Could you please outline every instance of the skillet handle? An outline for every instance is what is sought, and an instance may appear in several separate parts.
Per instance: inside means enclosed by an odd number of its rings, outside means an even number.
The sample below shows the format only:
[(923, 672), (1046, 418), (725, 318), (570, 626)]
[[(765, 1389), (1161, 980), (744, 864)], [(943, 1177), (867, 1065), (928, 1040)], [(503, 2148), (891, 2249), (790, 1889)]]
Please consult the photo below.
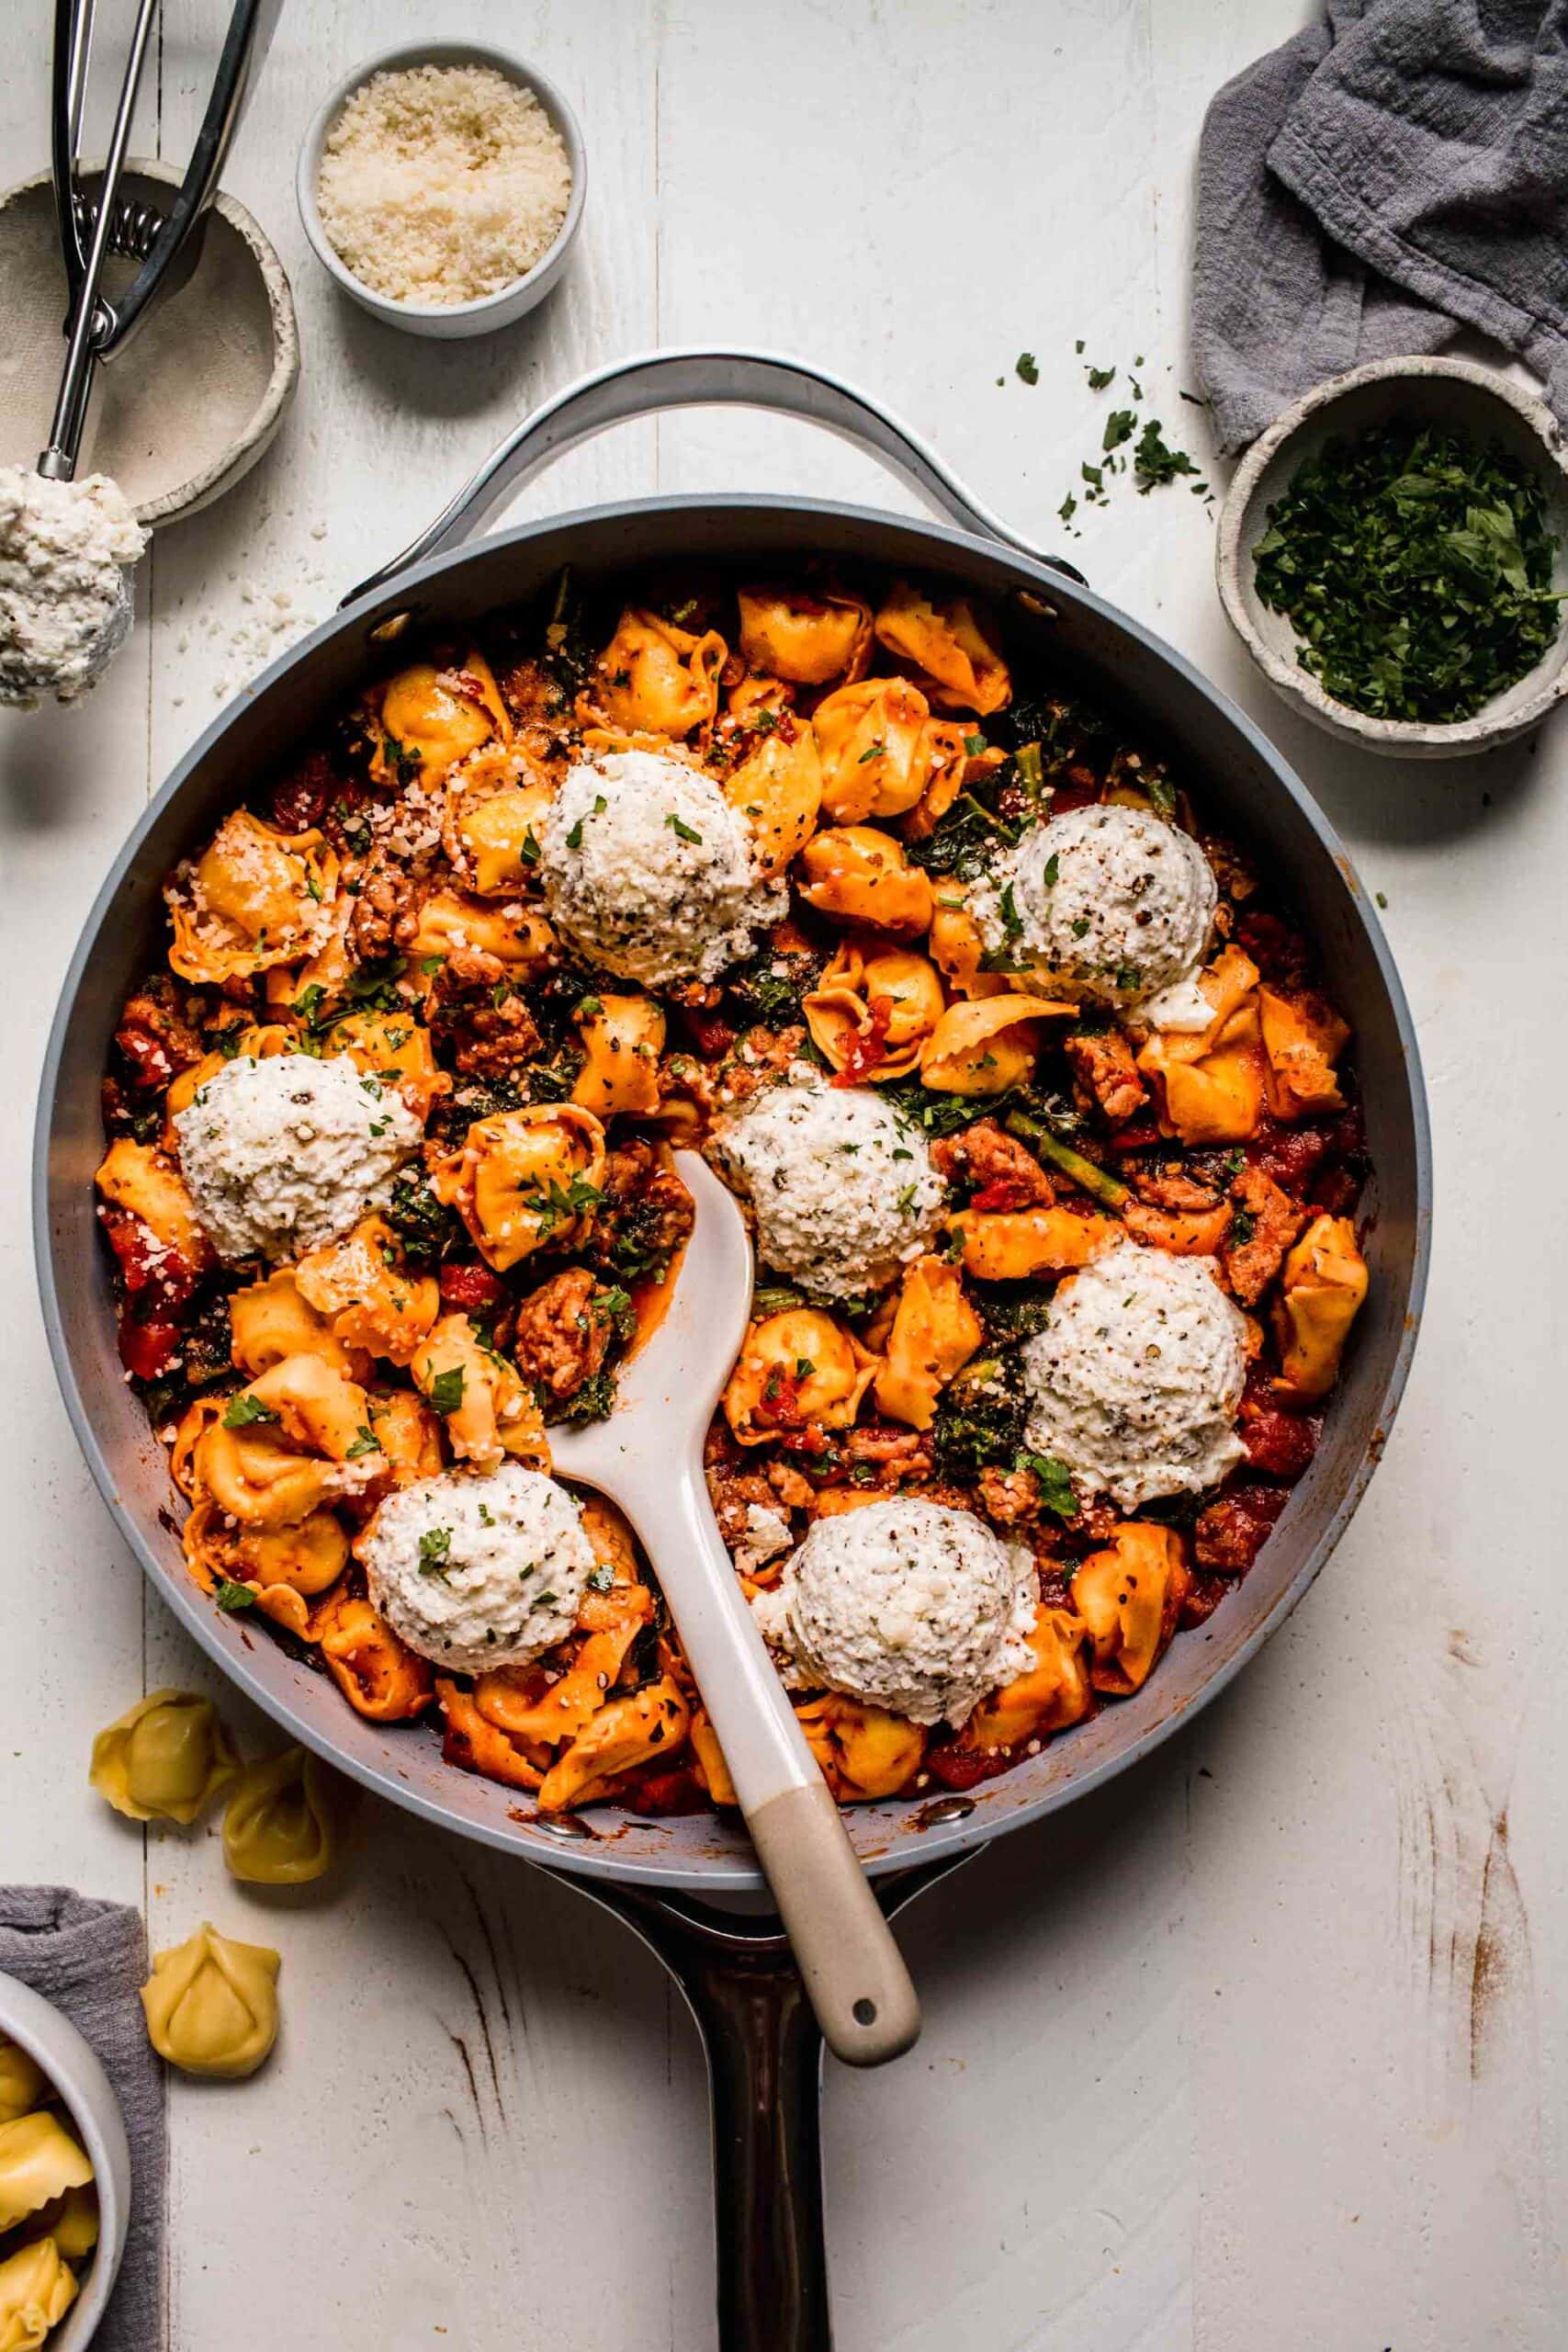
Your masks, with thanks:
[(542, 404), (502, 443), (434, 522), (390, 562), (361, 582), (343, 601), (346, 605), (378, 593), (409, 566), (461, 546), (476, 536), (522, 487), (552, 462), (615, 424), (668, 410), (704, 405), (741, 405), (794, 413), (870, 452), (922, 492), (940, 513), (980, 537), (998, 540), (1079, 580), (1076, 568), (1010, 528), (964, 486), (921, 437), (867, 395), (805, 360), (763, 352), (702, 348), (673, 348), (624, 359), (588, 374)]

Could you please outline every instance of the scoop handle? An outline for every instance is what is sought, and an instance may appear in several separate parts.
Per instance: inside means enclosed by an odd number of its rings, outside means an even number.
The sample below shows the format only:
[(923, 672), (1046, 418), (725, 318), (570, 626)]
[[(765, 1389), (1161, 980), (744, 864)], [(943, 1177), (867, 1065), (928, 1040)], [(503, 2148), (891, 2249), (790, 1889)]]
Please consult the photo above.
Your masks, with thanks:
[(695, 1449), (675, 1464), (631, 1453), (593, 1476), (648, 1540), (682, 1643), (724, 1756), (736, 1794), (825, 2039), (837, 2056), (853, 2066), (878, 2065), (904, 2052), (919, 2036), (920, 2007), (911, 1979), (771, 1659), (717, 1528)]

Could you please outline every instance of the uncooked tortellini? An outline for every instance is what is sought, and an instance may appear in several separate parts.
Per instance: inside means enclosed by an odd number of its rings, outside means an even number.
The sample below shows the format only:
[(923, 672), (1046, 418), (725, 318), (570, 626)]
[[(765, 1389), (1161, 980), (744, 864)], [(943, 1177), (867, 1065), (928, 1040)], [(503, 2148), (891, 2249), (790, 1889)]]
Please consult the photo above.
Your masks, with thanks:
[(232, 1782), (240, 1766), (238, 1757), (213, 1704), (197, 1694), (165, 1687), (147, 1696), (95, 1738), (89, 1781), (118, 1812), (137, 1820), (167, 1819), (189, 1826)]
[(53, 2238), (45, 2236), (0, 2262), (0, 2352), (36, 2352), (69, 2309), (77, 2293), (77, 2283)]
[(222, 1830), (225, 1857), (231, 1874), (244, 1882), (266, 1884), (298, 1884), (313, 1880), (327, 1872), (336, 1857), (345, 1795), (338, 1780), (315, 1756), (297, 1747), (246, 1766), (225, 1813)]
[(169, 2063), (194, 2075), (231, 2079), (250, 2075), (263, 2064), (275, 2043), (278, 2022), (276, 1983), (281, 1956), (274, 1950), (226, 1939), (208, 1923), (180, 1945), (155, 1955), (152, 1975), (141, 1990), (149, 2035), (155, 2050)]
[(10, 2122), (34, 2109), (48, 2095), (46, 2079), (34, 2060), (13, 2041), (0, 2033), (0, 2124)]
[(92, 2166), (83, 2149), (53, 2113), (46, 2110), (29, 2114), (0, 2126), (0, 2231), (8, 2230), (70, 2188), (84, 2187), (93, 2178)]

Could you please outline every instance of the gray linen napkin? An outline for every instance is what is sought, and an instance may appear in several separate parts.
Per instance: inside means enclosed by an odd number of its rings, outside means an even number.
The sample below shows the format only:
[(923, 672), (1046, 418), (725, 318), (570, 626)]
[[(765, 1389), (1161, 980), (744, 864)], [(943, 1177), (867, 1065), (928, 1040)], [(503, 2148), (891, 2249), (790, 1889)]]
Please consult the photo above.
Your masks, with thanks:
[(1237, 451), (1290, 403), (1329, 376), (1381, 357), (1436, 352), (1470, 326), (1517, 354), (1543, 379), (1553, 410), (1568, 420), (1568, 0), (1327, 0), (1327, 16), (1226, 85), (1211, 103), (1201, 142), (1193, 356), (1222, 450)]
[(163, 2071), (147, 2038), (139, 1991), (149, 1971), (141, 1917), (126, 1905), (88, 1898), (62, 1887), (0, 1887), (0, 1970), (23, 1981), (65, 2013), (94, 2049), (117, 2091), (129, 2139), (132, 2171), (132, 2200), (127, 2245), (114, 2294), (95, 2340), (95, 2352), (155, 2352), (162, 2340), (162, 2262), (164, 2203), (165, 2133)]

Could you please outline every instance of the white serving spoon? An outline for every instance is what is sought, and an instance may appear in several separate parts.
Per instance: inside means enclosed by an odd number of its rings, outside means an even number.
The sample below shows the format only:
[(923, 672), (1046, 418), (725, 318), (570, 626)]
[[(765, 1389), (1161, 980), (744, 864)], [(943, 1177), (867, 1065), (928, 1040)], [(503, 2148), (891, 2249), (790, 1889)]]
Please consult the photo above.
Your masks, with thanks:
[(550, 1432), (555, 1470), (609, 1497), (630, 1520), (649, 1554), (718, 1739), (742, 1812), (825, 2039), (840, 2058), (859, 2066), (880, 2064), (907, 2051), (919, 2033), (919, 1997), (742, 1593), (713, 1513), (703, 1468), (703, 1441), (749, 1321), (754, 1272), (750, 1241), (734, 1198), (696, 1153), (681, 1151), (675, 1164), (695, 1204), (695, 1220), (663, 1322), (625, 1367), (614, 1414), (601, 1423)]

